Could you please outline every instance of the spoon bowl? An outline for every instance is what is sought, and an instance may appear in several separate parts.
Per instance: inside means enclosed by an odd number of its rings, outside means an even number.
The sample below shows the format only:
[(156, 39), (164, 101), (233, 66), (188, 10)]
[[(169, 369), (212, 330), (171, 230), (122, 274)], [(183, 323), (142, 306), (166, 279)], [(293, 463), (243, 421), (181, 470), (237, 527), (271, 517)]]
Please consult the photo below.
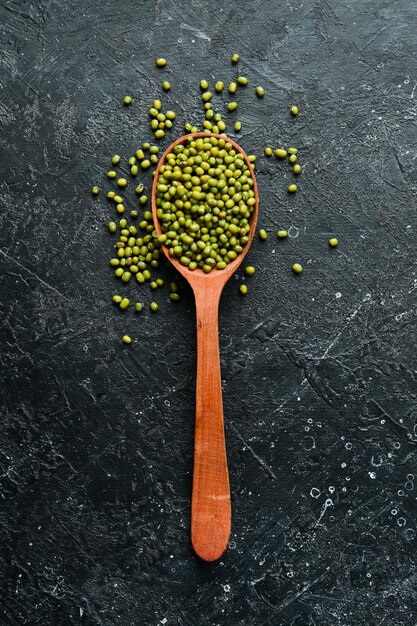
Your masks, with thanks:
[(178, 258), (170, 257), (166, 246), (162, 244), (162, 250), (175, 268), (189, 283), (194, 293), (196, 305), (197, 331), (197, 360), (194, 462), (191, 516), (191, 539), (194, 550), (204, 561), (214, 561), (222, 555), (228, 544), (231, 528), (231, 503), (224, 430), (218, 331), (218, 308), (222, 291), (226, 283), (242, 262), (252, 242), (257, 223), (259, 199), (257, 185), (252, 165), (242, 148), (233, 140), (223, 135), (212, 133), (190, 133), (179, 138), (170, 145), (161, 156), (155, 173), (152, 191), (152, 211), (155, 228), (158, 236), (162, 233), (157, 215), (156, 193), (160, 169), (165, 162), (167, 156), (177, 145), (186, 143), (190, 137), (195, 139), (215, 137), (230, 142), (245, 162), (252, 178), (255, 203), (253, 212), (250, 218), (250, 229), (248, 240), (241, 253), (222, 270), (215, 268), (207, 274), (200, 268), (192, 270), (181, 264)]
[(222, 275), (225, 284), (230, 277), (237, 269), (240, 265), (249, 249), (255, 233), (258, 214), (258, 208), (259, 200), (257, 184), (252, 165), (243, 149), (233, 140), (226, 136), (214, 133), (190, 133), (179, 138), (172, 143), (165, 151), (159, 160), (154, 178), (152, 190), (152, 210), (155, 229), (159, 237), (162, 232), (156, 212), (157, 208), (156, 203), (156, 189), (161, 166), (164, 164), (167, 156), (178, 145), (185, 144), (190, 137), (196, 139), (214, 137), (218, 139), (223, 139), (232, 144), (235, 150), (241, 154), (247, 166), (254, 184), (253, 185), (254, 196), (256, 201), (250, 220), (251, 229), (249, 235), (249, 239), (242, 252), (222, 270), (212, 269), (214, 270), (206, 275), (201, 268), (191, 271), (188, 267), (181, 264), (178, 258), (169, 256), (166, 246), (162, 246), (163, 251), (171, 263), (179, 273), (181, 273), (191, 285), (195, 276), (203, 276), (208, 280), (220, 280), (218, 275)]

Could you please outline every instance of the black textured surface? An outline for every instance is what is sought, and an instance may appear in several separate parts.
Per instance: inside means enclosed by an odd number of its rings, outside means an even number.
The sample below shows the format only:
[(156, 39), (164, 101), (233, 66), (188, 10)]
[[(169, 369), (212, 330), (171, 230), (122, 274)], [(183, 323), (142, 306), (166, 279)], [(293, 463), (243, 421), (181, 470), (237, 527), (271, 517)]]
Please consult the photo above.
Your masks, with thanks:
[[(0, 534), (1, 626), (18, 624), (132, 626), (144, 625), (411, 626), (417, 622), (416, 581), (416, 454), (417, 432), (415, 331), (416, 261), (416, 5), (408, 0), (335, 3), (326, 0), (206, 2), (19, 1), (5, 0), (0, 10), (1, 66), (1, 353)], [(227, 286), (221, 304), (221, 339), (224, 404), (234, 514), (231, 546), (221, 562), (207, 566), (197, 561), (188, 544), (192, 461), (195, 351), (194, 307), (189, 290), (175, 307), (159, 291), (160, 315), (121, 313), (111, 307), (111, 295), (117, 291), (150, 302), (147, 288), (117, 285), (107, 264), (112, 246), (104, 224), (113, 215), (103, 193), (95, 200), (88, 194), (93, 182), (108, 189), (103, 173), (113, 152), (128, 156), (149, 136), (147, 110), (166, 76), (174, 87), (163, 99), (179, 113), (174, 139), (186, 120), (202, 120), (198, 83), (201, 78), (231, 80), (230, 53), (241, 54), (239, 70), (250, 78), (251, 86), (239, 92), (242, 147), (261, 156), (264, 145), (297, 144), (304, 167), (298, 195), (288, 197), (289, 167), (272, 159), (259, 158), (260, 224), (271, 232), (266, 243), (255, 242), (247, 258), (258, 268), (246, 300), (239, 297), (236, 279)], [(253, 86), (262, 83), (268, 95), (260, 102), (254, 97)], [(154, 59), (162, 55), (170, 61), (165, 71), (155, 70)], [(294, 261), (302, 262), (305, 273), (295, 278), (289, 269)], [(288, 241), (276, 240), (277, 227), (291, 228)], [(127, 330), (135, 342), (127, 349), (120, 344), (120, 337)], [(330, 251), (326, 239), (337, 234), (340, 248)], [(301, 115), (292, 121), (288, 107), (299, 103)], [(135, 98), (130, 109), (120, 105), (125, 93)]]

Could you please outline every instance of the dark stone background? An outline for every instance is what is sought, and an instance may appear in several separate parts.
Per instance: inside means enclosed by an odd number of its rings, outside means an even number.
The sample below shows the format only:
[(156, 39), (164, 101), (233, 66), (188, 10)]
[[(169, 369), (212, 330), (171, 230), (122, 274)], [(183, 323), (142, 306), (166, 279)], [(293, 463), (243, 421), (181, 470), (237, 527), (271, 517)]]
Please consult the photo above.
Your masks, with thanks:
[[(333, 2), (325, 0), (206, 2), (201, 0), (145, 2), (4, 0), (0, 9), (1, 55), (1, 348), (0, 535), (0, 624), (140, 626), (176, 625), (241, 626), (414, 626), (417, 622), (416, 531), (417, 372), (416, 353), (416, 197), (417, 5), (409, 0)], [(237, 292), (241, 274), (227, 286), (221, 304), (221, 341), (225, 417), (234, 514), (231, 547), (217, 564), (200, 564), (189, 546), (195, 367), (194, 303), (188, 289), (179, 305), (169, 303), (166, 290), (158, 292), (160, 314), (120, 312), (111, 305), (111, 294), (121, 292), (150, 303), (149, 287), (117, 284), (107, 264), (113, 245), (104, 225), (114, 213), (103, 193), (94, 200), (89, 191), (93, 182), (108, 190), (104, 174), (114, 151), (127, 157), (150, 135), (146, 111), (167, 76), (174, 88), (163, 100), (178, 112), (178, 123), (169, 138), (178, 136), (186, 120), (202, 121), (198, 84), (201, 78), (229, 80), (236, 75), (229, 56), (236, 50), (241, 56), (239, 71), (250, 78), (251, 86), (239, 91), (242, 147), (261, 156), (265, 145), (297, 144), (304, 169), (298, 194), (289, 197), (285, 189), (293, 177), (287, 164), (261, 157), (257, 170), (261, 197), (260, 224), (271, 232), (266, 243), (256, 241), (247, 258), (258, 268), (246, 300)], [(255, 84), (263, 84), (268, 95), (259, 102), (252, 91)], [(155, 70), (154, 59), (162, 55), (170, 61), (165, 71)], [(277, 227), (291, 228), (289, 240), (277, 241)], [(289, 268), (299, 260), (306, 271), (296, 278)], [(135, 342), (125, 349), (119, 338), (127, 330)], [(335, 233), (341, 244), (331, 251), (326, 240)], [(125, 93), (135, 98), (130, 109), (120, 105)], [(290, 119), (289, 106), (300, 106), (299, 119)]]

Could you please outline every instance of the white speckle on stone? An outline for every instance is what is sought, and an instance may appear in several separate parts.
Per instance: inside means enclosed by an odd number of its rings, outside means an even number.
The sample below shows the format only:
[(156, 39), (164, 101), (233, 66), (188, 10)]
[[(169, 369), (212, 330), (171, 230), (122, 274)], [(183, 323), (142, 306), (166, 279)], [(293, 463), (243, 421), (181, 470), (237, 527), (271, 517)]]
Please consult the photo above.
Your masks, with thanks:
[(206, 40), (210, 42), (211, 40), (209, 36), (207, 34), (200, 30), (190, 25), (185, 23), (180, 23), (180, 28), (194, 32), (195, 34), (198, 38)]

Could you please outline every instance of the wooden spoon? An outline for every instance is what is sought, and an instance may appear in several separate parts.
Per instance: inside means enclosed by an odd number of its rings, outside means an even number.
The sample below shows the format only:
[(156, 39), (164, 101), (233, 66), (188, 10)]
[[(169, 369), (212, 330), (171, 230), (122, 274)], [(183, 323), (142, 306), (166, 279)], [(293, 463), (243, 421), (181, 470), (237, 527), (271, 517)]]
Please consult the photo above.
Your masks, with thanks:
[(214, 133), (192, 133), (179, 138), (168, 147), (160, 159), (155, 173), (152, 191), (152, 211), (156, 231), (160, 236), (161, 230), (156, 211), (156, 189), (160, 167), (165, 161), (167, 154), (173, 150), (176, 145), (184, 143), (189, 137), (198, 138), (216, 137), (230, 142), (236, 151), (240, 153), (251, 173), (256, 202), (251, 218), (251, 229), (248, 242), (241, 253), (222, 270), (215, 269), (206, 275), (201, 268), (191, 271), (177, 259), (169, 256), (166, 246), (162, 246), (164, 253), (179, 273), (183, 275), (193, 289), (196, 305), (197, 337), (197, 365), (194, 463), (191, 520), (191, 538), (193, 547), (198, 556), (206, 561), (214, 561), (222, 555), (228, 544), (231, 528), (231, 505), (223, 417), (218, 327), (218, 310), (221, 293), (226, 283), (242, 262), (252, 242), (257, 222), (259, 198), (256, 181), (251, 164), (242, 148), (231, 139)]

